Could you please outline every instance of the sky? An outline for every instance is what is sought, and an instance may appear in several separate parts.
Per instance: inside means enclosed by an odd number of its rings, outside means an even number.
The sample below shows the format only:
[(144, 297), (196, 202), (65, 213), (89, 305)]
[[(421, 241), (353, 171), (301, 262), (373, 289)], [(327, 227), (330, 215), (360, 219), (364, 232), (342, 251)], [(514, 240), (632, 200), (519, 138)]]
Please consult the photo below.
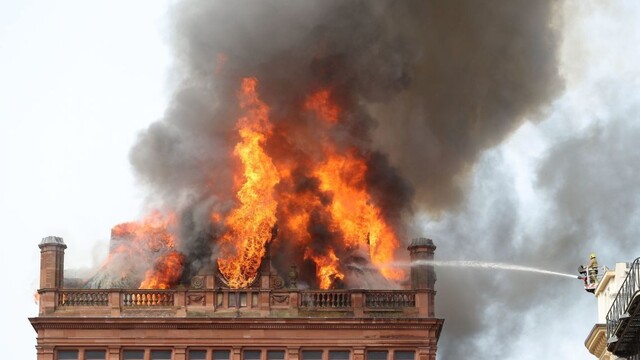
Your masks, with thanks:
[[(26, 318), (38, 314), (33, 298), (39, 279), (39, 240), (46, 235), (62, 236), (68, 246), (65, 259), (66, 268), (93, 267), (106, 255), (110, 229), (115, 224), (137, 218), (143, 213), (147, 188), (135, 176), (128, 156), (140, 132), (164, 115), (176, 85), (172, 65), (170, 1), (58, 1), (0, 2), (0, 218), (8, 249), (0, 253), (0, 263), (7, 290), (0, 300), (3, 307), (12, 309), (1, 326), (4, 334), (11, 330), (12, 337), (0, 336), (0, 344), (8, 358), (34, 358), (35, 333)], [(563, 19), (555, 25), (561, 35), (558, 70), (565, 83), (562, 89), (501, 142), (483, 151), (468, 171), (463, 199), (456, 205), (437, 213), (416, 213), (414, 226), (437, 243), (437, 259), (508, 262), (571, 273), (595, 250), (601, 263), (610, 266), (640, 256), (640, 182), (640, 149), (635, 142), (640, 134), (640, 72), (638, 68), (640, 35), (640, 5), (633, 1), (568, 1), (558, 6)], [(493, 271), (438, 268), (436, 315), (445, 318), (438, 359), (456, 359), (475, 352), (484, 358), (535, 359), (543, 358), (590, 359), (583, 343), (596, 319), (595, 299), (583, 291), (578, 280)]]

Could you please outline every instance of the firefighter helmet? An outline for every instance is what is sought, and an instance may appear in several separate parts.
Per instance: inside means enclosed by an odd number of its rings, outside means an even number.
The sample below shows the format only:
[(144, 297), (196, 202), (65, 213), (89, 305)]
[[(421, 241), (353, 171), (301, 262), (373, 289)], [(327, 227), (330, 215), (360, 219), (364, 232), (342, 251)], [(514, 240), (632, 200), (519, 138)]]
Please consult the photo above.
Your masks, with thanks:
[(590, 256), (590, 258), (596, 258), (596, 254), (595, 253), (591, 253)]

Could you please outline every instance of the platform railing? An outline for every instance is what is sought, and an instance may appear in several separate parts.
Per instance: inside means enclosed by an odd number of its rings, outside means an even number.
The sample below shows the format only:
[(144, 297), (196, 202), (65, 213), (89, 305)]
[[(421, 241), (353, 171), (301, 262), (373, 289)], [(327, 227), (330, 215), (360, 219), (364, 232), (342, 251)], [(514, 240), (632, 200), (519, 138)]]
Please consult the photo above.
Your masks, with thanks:
[(616, 296), (606, 317), (607, 331), (607, 338), (610, 339), (614, 336), (617, 328), (626, 312), (629, 305), (635, 296), (640, 293), (640, 257), (634, 260), (629, 269), (629, 271)]

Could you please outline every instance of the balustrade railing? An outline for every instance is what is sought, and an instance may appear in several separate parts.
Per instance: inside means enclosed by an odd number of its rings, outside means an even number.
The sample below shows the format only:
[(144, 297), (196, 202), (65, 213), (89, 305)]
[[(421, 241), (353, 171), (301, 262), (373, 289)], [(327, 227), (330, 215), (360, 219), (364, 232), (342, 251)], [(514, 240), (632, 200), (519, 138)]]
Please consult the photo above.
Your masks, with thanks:
[(306, 290), (280, 291), (261, 299), (259, 291), (249, 290), (202, 290), (198, 291), (162, 290), (140, 290), (106, 289), (102, 290), (68, 289), (56, 290), (55, 299), (57, 307), (89, 306), (118, 307), (125, 309), (152, 307), (211, 307), (213, 311), (224, 311), (228, 309), (253, 309), (264, 308), (260, 301), (267, 301), (270, 306), (313, 310), (334, 309), (346, 311), (365, 308), (371, 310), (411, 308), (416, 306), (416, 292), (411, 290), (396, 290), (382, 291), (360, 290)]
[(122, 302), (123, 306), (174, 306), (174, 295), (173, 291), (165, 291), (159, 290), (151, 291), (145, 290), (147, 291), (125, 291), (122, 295)]
[(612, 337), (620, 321), (621, 317), (626, 311), (627, 308), (633, 299), (640, 291), (640, 257), (634, 260), (629, 269), (628, 274), (620, 288), (620, 289), (606, 317), (607, 329), (607, 338)]
[(393, 291), (370, 291), (365, 293), (365, 306), (371, 308), (392, 308), (411, 307), (415, 307), (415, 291), (410, 291), (395, 290)]
[(300, 294), (300, 307), (325, 308), (346, 308), (351, 307), (351, 295), (349, 292), (323, 291), (302, 291)]
[(57, 306), (107, 306), (109, 301), (109, 291), (87, 290), (63, 290), (58, 292), (57, 297)]

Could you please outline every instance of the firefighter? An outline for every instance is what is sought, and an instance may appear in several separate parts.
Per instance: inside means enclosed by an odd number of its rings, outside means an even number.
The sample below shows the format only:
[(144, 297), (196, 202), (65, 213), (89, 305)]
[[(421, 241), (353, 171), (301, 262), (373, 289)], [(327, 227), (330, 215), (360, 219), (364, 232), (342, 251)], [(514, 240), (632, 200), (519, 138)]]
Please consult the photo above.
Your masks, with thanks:
[(589, 279), (589, 283), (594, 285), (597, 281), (598, 269), (598, 264), (595, 253), (591, 253), (589, 263), (587, 267), (588, 269)]

